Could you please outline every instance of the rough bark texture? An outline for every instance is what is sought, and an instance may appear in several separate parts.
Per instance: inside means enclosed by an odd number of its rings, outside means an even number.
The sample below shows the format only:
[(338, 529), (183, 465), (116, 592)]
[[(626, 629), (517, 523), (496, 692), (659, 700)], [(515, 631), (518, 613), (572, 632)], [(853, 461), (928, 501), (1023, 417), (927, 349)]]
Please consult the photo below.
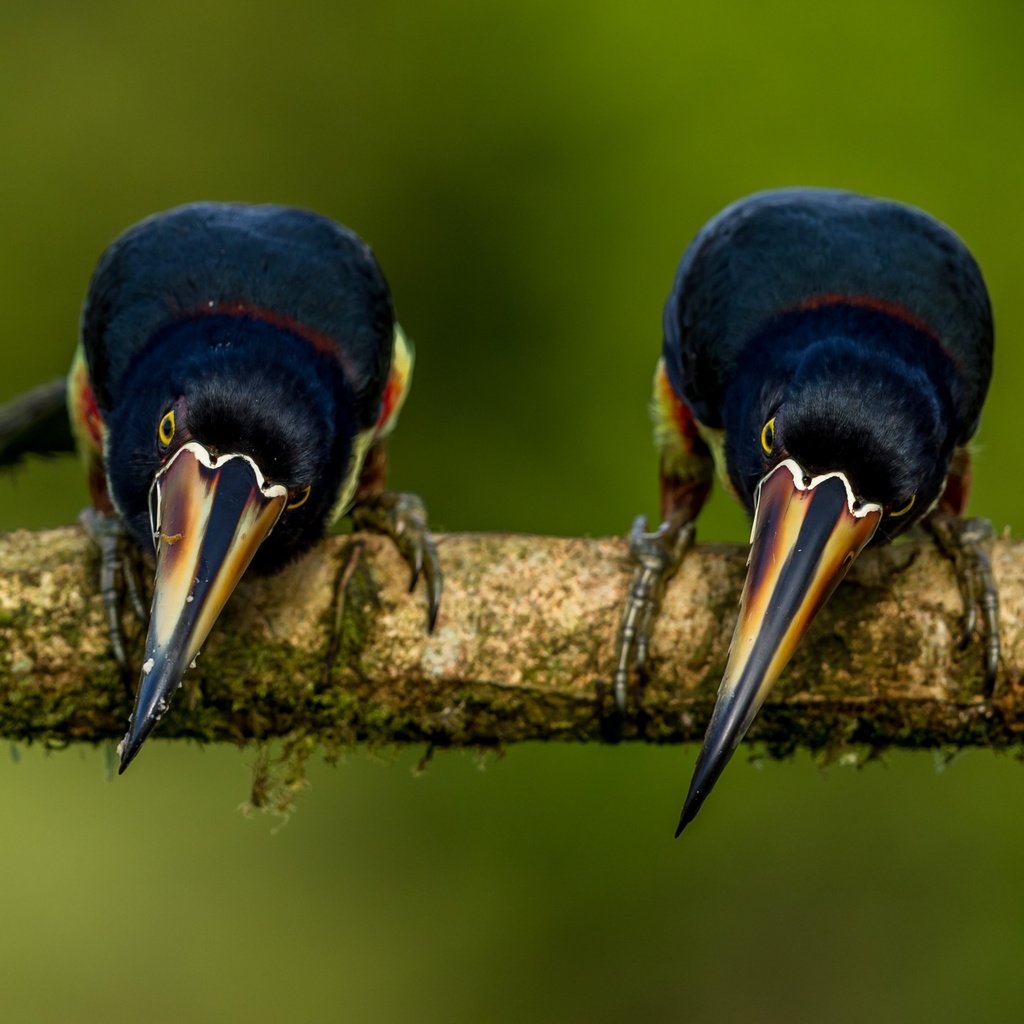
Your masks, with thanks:
[[(583, 540), (501, 535), (447, 535), (439, 539), (446, 589), (437, 631), (428, 638), (421, 594), (407, 594), (408, 569), (386, 539), (356, 535), (331, 538), (310, 556), (273, 579), (242, 584), (155, 735), (235, 742), (284, 736), (332, 748), (352, 742), (426, 741), (440, 745), (496, 745), (522, 740), (641, 738), (656, 742), (696, 740), (703, 734), (726, 658), (744, 570), (744, 549), (706, 546), (691, 551), (667, 593), (654, 639), (650, 681), (635, 693), (630, 716), (615, 729), (597, 696), (599, 681), (610, 677), (618, 617), (631, 578), (625, 543), (619, 539)], [(994, 566), (1002, 598), (1003, 663), (994, 700), (981, 698), (981, 647), (956, 650), (961, 605), (950, 565), (930, 545), (902, 545), (865, 554), (823, 611), (750, 733), (778, 754), (803, 746), (839, 753), (889, 746), (1013, 745), (1024, 737), (1024, 544), (1002, 540), (995, 545)], [(0, 736), (52, 744), (119, 738), (124, 733), (130, 702), (107, 648), (94, 554), (80, 529), (0, 535)], [(140, 660), (141, 636), (134, 636), (134, 657)]]

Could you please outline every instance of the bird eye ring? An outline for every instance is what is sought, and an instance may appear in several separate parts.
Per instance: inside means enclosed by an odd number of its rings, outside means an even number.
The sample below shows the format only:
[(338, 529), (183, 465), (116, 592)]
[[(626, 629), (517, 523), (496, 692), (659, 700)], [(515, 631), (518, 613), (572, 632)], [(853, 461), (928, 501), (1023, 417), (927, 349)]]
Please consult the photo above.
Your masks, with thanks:
[(764, 425), (761, 432), (760, 439), (761, 446), (765, 454), (771, 454), (773, 450), (775, 437), (775, 417), (771, 417)]
[(914, 505), (916, 498), (916, 493), (909, 500), (902, 508), (889, 513), (890, 517), (899, 517), (908, 513)]
[(165, 448), (169, 446), (175, 435), (175, 414), (173, 409), (166, 412), (160, 422), (158, 428), (158, 437), (161, 444)]
[(293, 499), (286, 507), (290, 510), (294, 510), (305, 504), (309, 497), (311, 492), (311, 485), (307, 485), (305, 488), (291, 495)]

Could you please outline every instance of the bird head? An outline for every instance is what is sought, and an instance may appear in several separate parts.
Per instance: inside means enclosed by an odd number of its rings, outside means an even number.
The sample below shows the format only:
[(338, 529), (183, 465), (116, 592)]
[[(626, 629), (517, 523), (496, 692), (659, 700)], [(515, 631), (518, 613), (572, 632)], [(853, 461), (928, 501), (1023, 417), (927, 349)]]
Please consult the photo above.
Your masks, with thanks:
[(753, 516), (748, 570), (728, 662), (680, 824), (680, 831), (694, 817), (818, 611), (868, 542), (891, 539), (918, 519), (936, 502), (943, 488), (957, 434), (952, 375), (939, 344), (901, 325), (875, 324), (871, 334), (832, 330), (809, 343), (803, 332), (821, 328), (814, 318), (799, 317), (773, 325), (770, 337), (759, 339), (759, 350), (770, 354), (739, 372), (726, 395), (726, 458), (733, 484)]
[(350, 464), (357, 430), (340, 366), (299, 337), (257, 320), (207, 316), (179, 322), (156, 337), (129, 372), (128, 388), (134, 399), (117, 407), (108, 422), (106, 461), (111, 496), (128, 527), (142, 545), (155, 548), (157, 566), (145, 657), (130, 728), (120, 751), (123, 772), (165, 710), (188, 665), (193, 662), (230, 594), (251, 563), (256, 571), (273, 571), (305, 551), (321, 536)]

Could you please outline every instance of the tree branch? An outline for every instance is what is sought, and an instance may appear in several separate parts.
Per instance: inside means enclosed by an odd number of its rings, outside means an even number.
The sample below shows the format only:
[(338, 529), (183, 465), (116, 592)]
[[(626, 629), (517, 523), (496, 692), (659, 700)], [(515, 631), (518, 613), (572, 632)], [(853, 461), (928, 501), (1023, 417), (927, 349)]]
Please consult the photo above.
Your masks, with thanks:
[[(618, 618), (631, 578), (624, 542), (499, 535), (449, 535), (438, 538), (446, 589), (437, 632), (427, 637), (422, 594), (407, 595), (408, 570), (387, 540), (369, 535), (334, 537), (274, 579), (242, 583), (156, 735), (239, 742), (284, 735), (333, 744), (424, 740), (439, 745), (494, 745), (523, 740), (641, 738), (657, 742), (696, 740), (703, 734), (726, 659), (744, 568), (744, 548), (704, 546), (689, 553), (666, 595), (653, 644), (650, 682), (634, 694), (631, 714), (615, 728), (596, 683), (610, 678)], [(1024, 739), (1024, 621), (1024, 544), (1001, 540), (993, 552), (1002, 601), (1003, 664), (994, 701), (981, 699), (981, 647), (956, 651), (961, 604), (950, 566), (930, 545), (906, 544), (865, 554), (825, 608), (750, 733), (779, 754), (801, 746), (841, 749), (849, 744), (917, 746), (1007, 745)], [(79, 528), (0, 535), (0, 736), (55, 744), (121, 737), (131, 704), (107, 647), (94, 555)], [(134, 629), (134, 658), (141, 659), (141, 630)]]

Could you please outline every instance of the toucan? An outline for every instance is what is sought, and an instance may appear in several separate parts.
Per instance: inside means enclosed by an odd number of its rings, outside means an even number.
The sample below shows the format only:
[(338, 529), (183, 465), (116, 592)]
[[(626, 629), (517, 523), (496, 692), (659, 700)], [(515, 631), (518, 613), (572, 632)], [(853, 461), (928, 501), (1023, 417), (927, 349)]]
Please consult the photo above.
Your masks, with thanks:
[(125, 595), (146, 616), (127, 543), (156, 555), (144, 656), (129, 727), (119, 749), (121, 773), (133, 761), (198, 654), (235, 586), (246, 572), (272, 573), (311, 549), (332, 521), (352, 510), (357, 523), (391, 533), (412, 566), (412, 586), (425, 577), (428, 629), (436, 622), (442, 587), (441, 570), (419, 498), (386, 492), (387, 441), (407, 395), (414, 361), (414, 348), (395, 318), (389, 286), (370, 248), (352, 231), (317, 213), (285, 206), (202, 202), (155, 214), (125, 231), (101, 254), (84, 303), (79, 344), (67, 379), (45, 386), (0, 408), (0, 463), (13, 463), (29, 451), (55, 453), (76, 442), (85, 464), (92, 504), (83, 519), (101, 549), (101, 582), (113, 653), (126, 666), (121, 617)]
[(715, 472), (753, 518), (748, 567), (729, 658), (675, 835), (694, 818), (817, 613), (865, 546), (889, 542), (916, 523), (923, 523), (957, 565), (965, 606), (965, 642), (977, 628), (984, 638), (985, 686), (990, 691), (999, 666), (998, 598), (985, 545), (992, 530), (985, 521), (964, 519), (971, 478), (967, 443), (975, 432), (992, 372), (993, 324), (989, 298), (978, 264), (956, 234), (927, 213), (899, 202), (832, 189), (790, 188), (753, 194), (726, 207), (703, 227), (682, 256), (663, 315), (663, 351), (655, 372), (652, 410), (660, 459), (661, 526), (649, 533), (641, 516), (630, 534), (636, 573), (619, 632), (614, 691), (619, 708), (625, 709), (630, 675), (643, 667), (662, 589), (694, 538), (694, 522), (708, 495)]

